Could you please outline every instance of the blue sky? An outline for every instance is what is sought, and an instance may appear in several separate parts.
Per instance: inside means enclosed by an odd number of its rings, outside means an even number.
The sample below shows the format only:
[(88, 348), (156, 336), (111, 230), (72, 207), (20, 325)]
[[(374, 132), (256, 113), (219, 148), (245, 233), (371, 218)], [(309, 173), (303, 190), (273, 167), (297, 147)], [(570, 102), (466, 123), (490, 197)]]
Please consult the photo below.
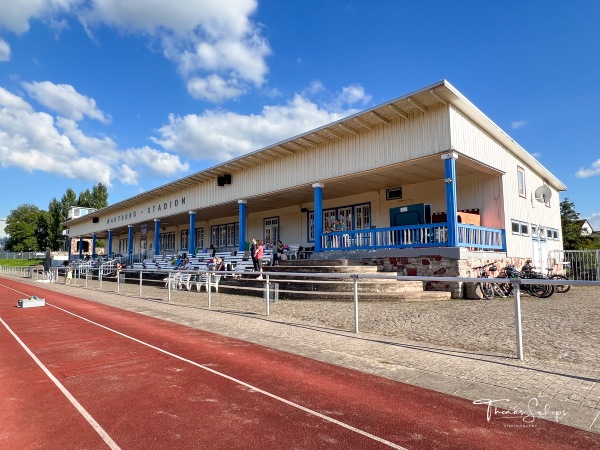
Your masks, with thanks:
[(463, 1), (329, 1), (180, 0), (173, 2), (154, 0), (46, 0), (28, 1), (0, 0), (0, 219), (27, 202), (46, 210), (52, 197), (59, 199), (70, 186), (77, 194), (101, 181), (109, 186), (109, 202), (115, 202), (412, 91), (445, 78), (569, 187), (565, 196), (575, 203), (578, 213), (600, 231), (600, 141), (597, 136), (600, 120), (600, 4), (597, 0), (536, 2), (506, 0), (501, 2)]

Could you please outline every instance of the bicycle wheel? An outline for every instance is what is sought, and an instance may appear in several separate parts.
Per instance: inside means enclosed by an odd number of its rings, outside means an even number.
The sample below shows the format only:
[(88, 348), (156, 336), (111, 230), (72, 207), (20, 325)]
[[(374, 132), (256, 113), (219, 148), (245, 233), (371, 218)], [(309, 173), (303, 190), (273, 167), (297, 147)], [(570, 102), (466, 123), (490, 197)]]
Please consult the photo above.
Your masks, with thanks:
[(549, 290), (547, 289), (549, 285), (531, 284), (526, 288), (528, 293), (533, 296), (540, 298), (546, 298), (550, 295), (547, 295)]
[(488, 282), (484, 282), (482, 283), (477, 283), (478, 287), (482, 294), (484, 298), (490, 300), (494, 298), (494, 289), (492, 285), (493, 284)]
[[(569, 291), (572, 285), (568, 284), (564, 284), (566, 285), (556, 285), (554, 286), (555, 290), (555, 292), (560, 293), (565, 293)], [(553, 275), (549, 278), (555, 280), (569, 280), (566, 276), (562, 275)]]
[(545, 285), (544, 287), (546, 288), (544, 293), (539, 297), (542, 298), (547, 298), (551, 296), (552, 296), (555, 291), (555, 287), (552, 285)]
[(505, 291), (504, 283), (499, 284), (497, 283), (493, 283), (493, 286), (494, 294), (499, 297), (504, 298), (508, 295), (506, 289)]

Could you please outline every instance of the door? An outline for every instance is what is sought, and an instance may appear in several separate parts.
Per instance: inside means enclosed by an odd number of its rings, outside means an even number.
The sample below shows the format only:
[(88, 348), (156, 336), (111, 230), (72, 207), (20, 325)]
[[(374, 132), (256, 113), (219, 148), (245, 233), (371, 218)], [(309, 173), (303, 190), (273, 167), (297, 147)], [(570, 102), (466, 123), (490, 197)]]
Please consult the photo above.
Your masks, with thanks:
[(532, 236), (533, 252), (532, 263), (536, 269), (538, 269), (542, 274), (546, 274), (548, 266), (547, 249), (547, 240), (539, 236)]
[(141, 257), (142, 259), (146, 259), (147, 255), (147, 238), (146, 236), (142, 236), (140, 239), (140, 251)]

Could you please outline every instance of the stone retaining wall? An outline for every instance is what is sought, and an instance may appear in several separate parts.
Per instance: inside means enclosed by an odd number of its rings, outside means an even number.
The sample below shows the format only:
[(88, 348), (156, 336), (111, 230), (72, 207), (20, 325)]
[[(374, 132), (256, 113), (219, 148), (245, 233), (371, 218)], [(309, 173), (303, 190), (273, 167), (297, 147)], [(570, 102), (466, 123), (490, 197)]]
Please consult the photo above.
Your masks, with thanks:
[[(452, 258), (440, 255), (406, 256), (395, 257), (391, 256), (364, 258), (363, 264), (377, 266), (379, 272), (395, 272), (400, 276), (427, 276), (476, 278), (479, 272), (476, 268), (494, 262), (499, 270), (489, 275), (497, 276), (502, 268), (511, 263), (520, 269), (525, 263), (526, 258), (507, 258), (504, 253), (497, 255), (486, 253), (483, 258), (478, 255), (468, 255), (474, 257), (465, 259)], [(426, 290), (451, 292), (453, 298), (474, 298), (474, 289), (466, 289), (465, 283), (439, 282), (426, 282)]]

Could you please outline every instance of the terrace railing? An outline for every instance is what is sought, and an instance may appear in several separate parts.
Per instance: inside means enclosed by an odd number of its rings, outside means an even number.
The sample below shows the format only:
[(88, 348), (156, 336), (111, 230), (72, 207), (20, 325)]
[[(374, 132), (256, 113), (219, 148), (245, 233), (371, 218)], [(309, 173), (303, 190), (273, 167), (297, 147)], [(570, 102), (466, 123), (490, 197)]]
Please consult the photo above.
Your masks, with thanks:
[[(448, 247), (448, 238), (447, 223), (441, 223), (381, 228), (375, 228), (363, 230), (349, 230), (339, 231), (323, 234), (321, 238), (322, 251), (352, 250), (398, 248), (437, 247)], [(469, 225), (458, 224), (458, 246), (484, 250), (505, 250), (505, 230)]]

